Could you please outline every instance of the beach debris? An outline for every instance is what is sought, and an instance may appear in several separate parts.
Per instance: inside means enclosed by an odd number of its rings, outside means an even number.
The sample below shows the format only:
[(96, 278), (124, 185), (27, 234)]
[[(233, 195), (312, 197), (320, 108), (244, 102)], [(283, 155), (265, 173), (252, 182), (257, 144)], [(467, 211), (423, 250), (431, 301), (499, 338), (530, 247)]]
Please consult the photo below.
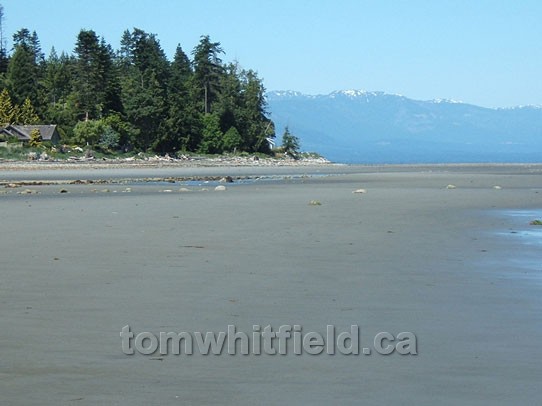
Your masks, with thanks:
[(497, 190), (501, 190), (503, 188), (501, 186), (497, 185), (496, 185), (492, 187), (494, 188), (493, 189)]
[(542, 220), (538, 219), (534, 220), (529, 223), (531, 225), (542, 226)]
[(76, 180), (69, 182), (69, 184), (78, 185), (83, 185), (95, 183), (94, 182), (93, 180), (86, 180), (76, 179)]
[(10, 183), (6, 185), (5, 188), (18, 188), (21, 186), (15, 183)]
[(39, 156), (38, 155), (36, 152), (29, 152), (27, 155), (28, 160), (32, 160), (33, 161), (37, 160)]
[(103, 189), (99, 192), (106, 193), (110, 193), (110, 189), (105, 188), (107, 189)]
[(310, 206), (320, 206), (323, 204), (320, 201), (316, 200), (311, 200), (309, 203)]
[(227, 190), (225, 186), (221, 185), (217, 186), (216, 186), (214, 190), (217, 191), (225, 191)]
[(121, 192), (126, 193), (131, 193), (132, 191), (132, 189), (128, 187), (126, 188)]
[(166, 189), (161, 191), (163, 193), (170, 193), (174, 192), (170, 189)]
[(20, 194), (37, 194), (40, 193), (35, 190), (27, 189), (26, 189), (17, 193)]
[(358, 189), (352, 192), (352, 193), (357, 194), (363, 194), (367, 193), (366, 189), (360, 188), (362, 189)]
[[(123, 158), (119, 157), (111, 158), (102, 157), (96, 158), (94, 151), (77, 147), (66, 145), (60, 145), (47, 151), (33, 152), (30, 159), (25, 152), (24, 159), (28, 165), (33, 165), (40, 161), (42, 165), (48, 164), (52, 162), (75, 163), (96, 162), (96, 164), (132, 164), (137, 165), (144, 162), (160, 164), (163, 163), (180, 163), (182, 164), (191, 163), (222, 167), (227, 165), (236, 166), (252, 166), (256, 165), (269, 167), (288, 166), (300, 167), (298, 166), (327, 165), (332, 163), (326, 158), (307, 155), (296, 157), (299, 159), (293, 159), (289, 157), (278, 154), (274, 157), (242, 156), (223, 156), (211, 157), (194, 155), (162, 156), (149, 157), (143, 153), (139, 153), (133, 156)], [(50, 155), (55, 152), (60, 152), (63, 154), (72, 154), (62, 158)], [(244, 178), (239, 176), (232, 176), (234, 182), (238, 179)], [(218, 176), (212, 181), (217, 181), (223, 176)], [(175, 183), (179, 182), (178, 178), (174, 178)]]
[(191, 190), (187, 188), (183, 187), (184, 188), (180, 188), (179, 191), (180, 192), (191, 192)]
[(232, 177), (230, 176), (226, 176), (222, 178), (218, 181), (221, 183), (232, 183), (234, 182)]
[(58, 192), (62, 194), (68, 193), (68, 190), (64, 189), (62, 189)]
[(446, 189), (456, 189), (456, 186), (452, 184), (448, 184), (446, 187)]

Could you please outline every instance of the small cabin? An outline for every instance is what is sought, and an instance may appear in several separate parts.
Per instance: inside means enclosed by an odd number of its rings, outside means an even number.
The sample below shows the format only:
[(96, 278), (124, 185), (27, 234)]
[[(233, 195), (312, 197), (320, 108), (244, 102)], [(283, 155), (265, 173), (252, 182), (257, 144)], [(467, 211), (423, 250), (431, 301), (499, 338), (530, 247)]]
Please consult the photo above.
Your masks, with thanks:
[(43, 141), (49, 141), (56, 146), (60, 141), (60, 135), (57, 129), (57, 125), (10, 125), (0, 126), (0, 141), (5, 141), (12, 137), (16, 138), (22, 142), (28, 142), (31, 138), (31, 132), (36, 129), (39, 130)]

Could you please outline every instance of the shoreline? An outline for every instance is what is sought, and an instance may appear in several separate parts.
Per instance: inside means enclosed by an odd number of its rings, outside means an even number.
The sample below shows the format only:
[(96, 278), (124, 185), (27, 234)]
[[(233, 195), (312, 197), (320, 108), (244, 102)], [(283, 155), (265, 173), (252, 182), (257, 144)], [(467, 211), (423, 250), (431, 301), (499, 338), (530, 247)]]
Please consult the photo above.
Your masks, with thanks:
[(194, 161), (179, 160), (163, 162), (135, 161), (131, 162), (107, 161), (72, 162), (60, 161), (20, 161), (0, 162), (0, 188), (11, 185), (26, 186), (34, 186), (52, 184), (109, 184), (133, 182), (168, 182), (175, 183), (191, 181), (218, 181), (225, 177), (238, 181), (273, 177), (284, 178), (295, 176), (303, 176), (307, 177), (327, 175), (331, 176), (363, 174), (403, 174), (430, 173), (443, 175), (450, 174), (496, 175), (508, 176), (527, 174), (533, 175), (542, 174), (542, 163), (449, 163), (427, 164), (351, 164), (335, 163), (319, 159), (288, 160), (274, 159), (262, 159), (258, 161), (243, 160), (243, 164), (237, 164), (235, 160), (207, 158)]
[(346, 163), (330, 161), (324, 158), (302, 158), (297, 160), (291, 159), (269, 158), (253, 158), (229, 157), (177, 159), (156, 157), (158, 158), (145, 160), (141, 159), (126, 159), (58, 160), (6, 160), (0, 159), (0, 170), (14, 170), (89, 169), (120, 168), (124, 169), (151, 168), (210, 168), (233, 167), (263, 168), (284, 167), (348, 167), (370, 169), (397, 170), (408, 169), (463, 169), (470, 168), (474, 169), (493, 168), (531, 168), (542, 171), (542, 162), (485, 162), (443, 163), (439, 162), (431, 163)]
[(299, 158), (301, 159), (260, 158), (256, 156), (248, 157), (231, 157), (227, 156), (211, 157), (189, 157), (180, 159), (156, 156), (145, 159), (135, 158), (113, 159), (76, 159), (72, 160), (68, 159), (62, 160), (4, 160), (0, 159), (0, 170), (11, 170), (76, 169), (91, 168), (95, 169), (106, 168), (152, 168), (175, 167), (183, 168), (190, 167), (222, 167), (226, 166), (237, 167), (276, 167), (291, 166), (295, 167), (300, 166), (328, 165), (332, 163), (324, 158)]
[[(506, 179), (511, 176), (542, 174), (542, 164), (509, 163), (503, 164), (397, 164), (376, 165), (321, 163), (313, 160), (288, 162), (277, 164), (275, 159), (272, 164), (261, 164), (257, 161), (249, 165), (226, 165), (223, 160), (218, 166), (215, 160), (202, 159), (196, 166), (190, 162), (148, 163), (142, 165), (138, 163), (114, 163), (108, 162), (90, 163), (24, 162), (0, 163), (0, 189), (3, 194), (11, 194), (9, 190), (24, 187), (85, 185), (112, 185), (169, 183), (182, 185), (195, 182), (213, 182), (237, 184), (244, 184), (260, 181), (290, 181), (300, 178), (307, 181), (322, 177), (346, 177), (360, 175), (367, 176), (376, 175), (391, 176), (395, 175), (408, 177), (421, 174), (445, 177), (449, 175), (474, 176), (486, 176), (499, 175)], [(470, 187), (464, 183), (461, 187)], [(506, 185), (512, 185), (509, 180)], [(498, 188), (502, 186), (493, 185)]]

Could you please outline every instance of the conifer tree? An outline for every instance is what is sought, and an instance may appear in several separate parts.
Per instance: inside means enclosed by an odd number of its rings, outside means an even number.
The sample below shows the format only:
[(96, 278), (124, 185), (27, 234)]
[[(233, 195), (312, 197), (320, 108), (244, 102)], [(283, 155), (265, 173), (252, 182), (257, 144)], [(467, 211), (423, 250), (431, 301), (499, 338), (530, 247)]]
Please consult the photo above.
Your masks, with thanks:
[(275, 137), (274, 123), (267, 117), (267, 104), (265, 96), (265, 89), (256, 72), (252, 70), (243, 71), (242, 90), (243, 99), (241, 109), (244, 122), (244, 131), (242, 132), (244, 139), (244, 145), (245, 149), (256, 152), (268, 153), (270, 151), (267, 139)]
[(198, 150), (198, 152), (208, 154), (217, 154), (223, 152), (223, 134), (220, 128), (220, 122), (219, 118), (216, 114), (212, 113), (208, 113), (203, 116), (202, 123), (203, 123), (202, 136), (202, 140)]
[(75, 51), (76, 56), (74, 81), (73, 79), (74, 96), (79, 107), (79, 119), (99, 118), (118, 105), (118, 101), (112, 100), (112, 97), (116, 97), (115, 92), (110, 91), (116, 87), (117, 76), (115, 75), (113, 63), (113, 53), (109, 45), (106, 44), (104, 40), (99, 38), (93, 30), (81, 30), (78, 36)]
[(0, 93), (0, 125), (10, 124), (13, 123), (14, 116), (15, 112), (14, 107), (12, 103), (11, 98), (7, 89), (3, 89)]
[(162, 151), (168, 150), (173, 152), (188, 149), (195, 150), (199, 144), (201, 137), (201, 120), (200, 115), (191, 96), (190, 88), (192, 81), (193, 73), (190, 61), (188, 57), (179, 45), (176, 50), (175, 56), (170, 69), (170, 78), (168, 82), (168, 111), (167, 128), (158, 144), (158, 149)]
[(126, 117), (138, 130), (139, 134), (138, 139), (134, 140), (135, 145), (144, 150), (151, 148), (159, 148), (166, 126), (165, 119), (168, 111), (167, 94), (167, 83), (169, 76), (169, 63), (156, 37), (136, 28), (131, 32), (125, 31), (121, 43), (120, 62), (123, 79), (122, 84), (122, 101)]
[(4, 80), (3, 76), (7, 71), (9, 60), (8, 53), (6, 49), (6, 43), (4, 33), (4, 8), (0, 3), (0, 79)]
[[(69, 56), (63, 52), (59, 58), (53, 46), (50, 54), (45, 63), (44, 77), (42, 81), (43, 87), (43, 104), (42, 108), (45, 121), (72, 128), (76, 123), (75, 111), (68, 110), (68, 102), (70, 94), (72, 90), (72, 73), (75, 63), (75, 58)], [(76, 99), (72, 95), (72, 100)]]
[(10, 92), (10, 94), (15, 104), (22, 104), (26, 98), (30, 98), (34, 106), (38, 104), (40, 72), (39, 64), (42, 57), (39, 41), (35, 32), (31, 34), (28, 29), (23, 28), (13, 35), (14, 47), (14, 52), (9, 63), (6, 76), (6, 84)]
[(36, 128), (31, 131), (30, 136), (29, 145), (32, 147), (37, 147), (41, 146), (43, 140), (39, 129)]
[[(241, 70), (237, 63), (224, 64), (220, 58), (224, 52), (219, 42), (213, 42), (208, 35), (203, 35), (191, 54), (192, 61), (179, 45), (176, 50), (173, 62), (169, 62), (156, 36), (136, 28), (124, 32), (118, 53), (93, 31), (84, 29), (77, 35), (73, 55), (57, 55), (53, 47), (48, 58), (44, 59), (38, 35), (23, 27), (13, 35), (14, 45), (12, 55), (5, 55), (2, 40), (2, 22), (3, 10), (0, 5), (0, 88), (6, 90), (0, 94), (0, 121), (7, 123), (28, 123), (45, 122), (58, 124), (64, 139), (68, 141), (79, 139), (90, 143), (101, 142), (94, 136), (80, 136), (84, 132), (80, 125), (74, 138), (74, 128), (79, 121), (90, 120), (109, 124), (113, 135), (103, 142), (109, 149), (116, 148), (116, 138), (121, 149), (150, 149), (159, 152), (197, 151), (215, 153), (223, 151), (269, 152), (267, 139), (274, 136), (274, 126), (268, 116), (263, 83), (254, 71)], [(5, 76), (1, 65), (8, 61)]]
[(193, 62), (194, 66), (194, 83), (196, 91), (202, 104), (202, 112), (207, 113), (212, 112), (212, 106), (218, 97), (219, 91), (220, 76), (222, 75), (223, 71), (222, 61), (218, 55), (224, 53), (219, 42), (211, 42), (210, 37), (207, 35), (201, 37), (199, 43), (192, 52), (194, 58)]
[(282, 147), (285, 153), (296, 159), (299, 153), (300, 143), (299, 138), (294, 135), (290, 133), (288, 125), (286, 126), (282, 137)]
[(29, 98), (26, 98), (22, 105), (17, 109), (17, 115), (14, 120), (17, 124), (26, 125), (39, 124), (40, 120), (34, 109), (34, 108)]

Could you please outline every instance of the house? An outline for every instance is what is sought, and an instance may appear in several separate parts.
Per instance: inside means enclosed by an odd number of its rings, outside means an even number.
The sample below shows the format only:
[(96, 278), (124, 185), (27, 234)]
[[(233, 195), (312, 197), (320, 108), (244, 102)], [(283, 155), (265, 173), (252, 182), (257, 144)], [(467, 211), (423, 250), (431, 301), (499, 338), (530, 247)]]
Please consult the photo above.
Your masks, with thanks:
[(49, 141), (53, 144), (58, 144), (60, 141), (60, 136), (56, 125), (11, 125), (0, 126), (0, 142), (2, 139), (6, 140), (11, 137), (15, 137), (22, 142), (28, 142), (31, 138), (31, 132), (36, 129), (39, 130), (43, 141)]
[(270, 151), (271, 150), (275, 149), (276, 143), (275, 145), (275, 140), (273, 138), (269, 137), (267, 137), (266, 140), (268, 143)]

